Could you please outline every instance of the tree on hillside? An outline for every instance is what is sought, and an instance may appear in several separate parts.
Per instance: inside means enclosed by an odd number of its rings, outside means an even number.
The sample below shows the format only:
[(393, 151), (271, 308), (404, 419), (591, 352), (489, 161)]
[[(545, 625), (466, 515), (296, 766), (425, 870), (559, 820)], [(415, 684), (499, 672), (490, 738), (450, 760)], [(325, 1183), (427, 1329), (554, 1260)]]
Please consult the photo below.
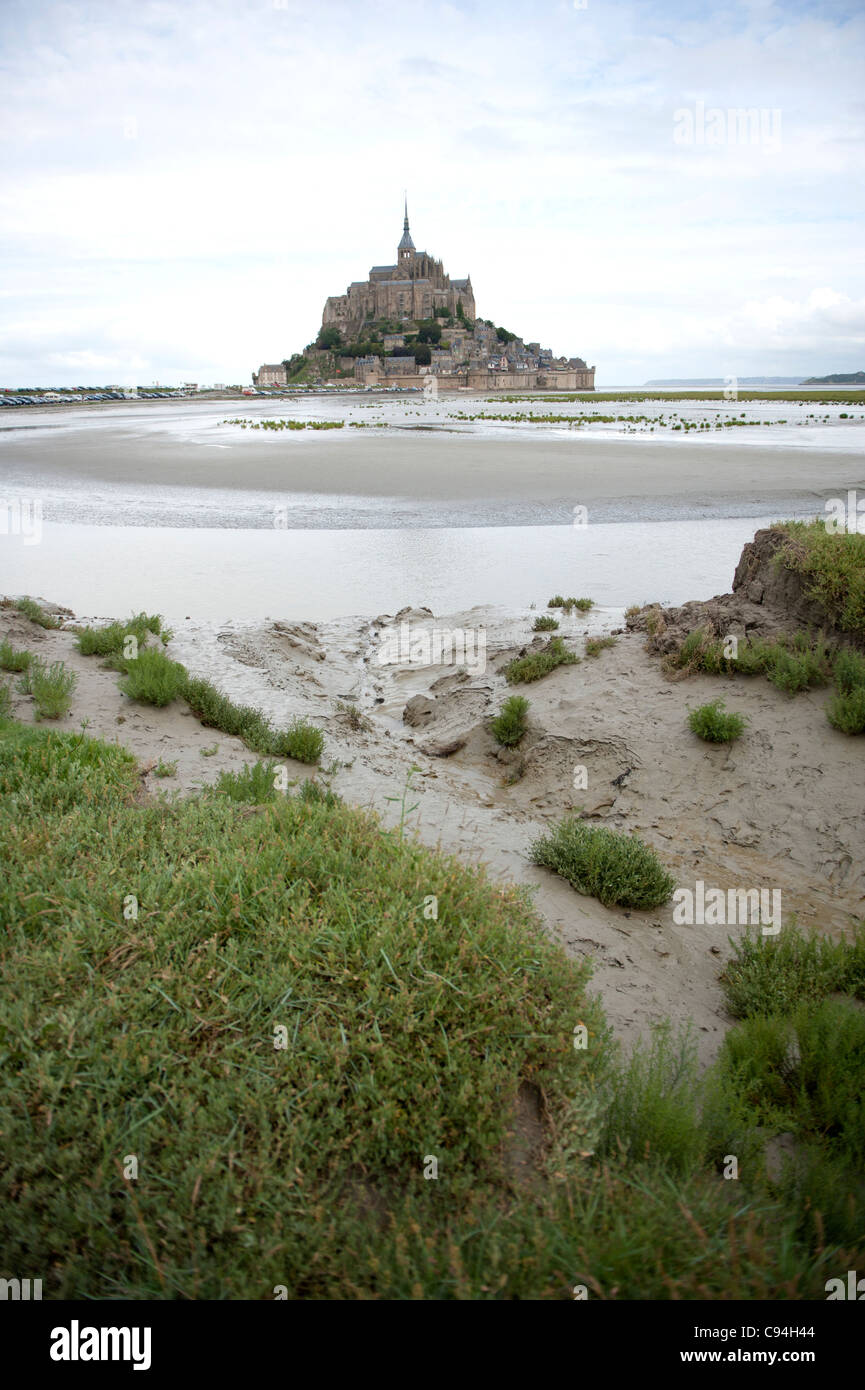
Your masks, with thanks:
[(431, 348), (426, 344), (418, 344), (414, 350), (414, 357), (416, 365), (430, 365), (431, 361)]
[(432, 321), (426, 320), (421, 322), (417, 336), (419, 343), (437, 343), (441, 340), (442, 332), (441, 325)]
[(338, 350), (342, 345), (342, 340), (340, 331), (336, 325), (329, 325), (320, 330), (315, 346), (321, 350)]

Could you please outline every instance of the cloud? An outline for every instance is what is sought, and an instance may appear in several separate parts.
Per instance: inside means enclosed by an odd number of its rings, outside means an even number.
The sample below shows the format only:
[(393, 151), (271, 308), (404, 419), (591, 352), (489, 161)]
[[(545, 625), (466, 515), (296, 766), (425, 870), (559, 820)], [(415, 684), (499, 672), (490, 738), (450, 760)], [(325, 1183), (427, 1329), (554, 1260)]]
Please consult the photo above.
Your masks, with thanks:
[[(718, 352), (746, 360), (752, 374), (797, 351), (804, 372), (862, 367), (859, 308), (865, 287), (860, 249), (865, 108), (860, 97), (865, 15), (841, 4), (734, 4), (713, 10), (687, 4), (551, 3), (541, 11), (509, 0), (457, 4), (428, 0), (416, 24), (397, 0), (323, 0), (318, 4), (222, 0), (124, 0), (80, 6), (7, 0), (0, 14), (6, 59), (2, 105), (5, 178), (0, 200), (0, 241), (8, 271), (1, 293), (5, 378), (33, 383), (82, 370), (81, 353), (167, 378), (170, 367), (233, 380), (306, 344), (317, 330), (324, 299), (394, 256), (407, 186), (414, 238), (458, 276), (471, 271), (481, 313), (532, 338), (598, 363), (600, 382), (661, 375), (718, 374)], [(676, 111), (706, 109), (780, 111), (780, 141), (749, 143), (728, 127), (722, 144), (676, 144)], [(840, 300), (821, 303), (824, 285)]]

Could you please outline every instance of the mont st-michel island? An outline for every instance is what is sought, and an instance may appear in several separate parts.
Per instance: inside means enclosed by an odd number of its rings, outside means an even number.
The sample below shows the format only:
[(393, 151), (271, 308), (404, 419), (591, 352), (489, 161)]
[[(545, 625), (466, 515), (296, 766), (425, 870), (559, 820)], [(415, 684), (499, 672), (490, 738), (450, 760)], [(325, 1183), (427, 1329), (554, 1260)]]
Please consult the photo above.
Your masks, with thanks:
[(372, 266), (367, 280), (351, 282), (344, 294), (327, 297), (316, 343), (280, 363), (262, 365), (252, 378), (255, 386), (270, 387), (335, 376), (365, 386), (429, 387), (433, 380), (441, 389), (484, 391), (594, 390), (595, 370), (580, 357), (563, 357), (477, 315), (471, 276), (455, 280), (445, 272), (442, 261), (414, 248), (406, 202), (402, 234), (394, 264)]

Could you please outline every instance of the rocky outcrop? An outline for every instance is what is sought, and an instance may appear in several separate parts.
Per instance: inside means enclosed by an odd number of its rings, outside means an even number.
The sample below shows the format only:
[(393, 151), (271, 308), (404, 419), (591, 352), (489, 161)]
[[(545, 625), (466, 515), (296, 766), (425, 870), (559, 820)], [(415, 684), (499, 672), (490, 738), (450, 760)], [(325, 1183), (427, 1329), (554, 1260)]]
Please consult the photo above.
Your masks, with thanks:
[(856, 640), (835, 626), (833, 618), (822, 605), (808, 595), (806, 582), (802, 575), (774, 560), (780, 547), (790, 539), (785, 531), (775, 527), (757, 531), (753, 541), (745, 545), (735, 571), (732, 592), (704, 601), (693, 601), (678, 607), (663, 608), (659, 605), (649, 605), (627, 617), (627, 628), (647, 633), (647, 650), (660, 655), (676, 653), (689, 633), (699, 628), (710, 627), (713, 637), (757, 637), (771, 639), (781, 634), (805, 630), (822, 633), (831, 641), (848, 644)]

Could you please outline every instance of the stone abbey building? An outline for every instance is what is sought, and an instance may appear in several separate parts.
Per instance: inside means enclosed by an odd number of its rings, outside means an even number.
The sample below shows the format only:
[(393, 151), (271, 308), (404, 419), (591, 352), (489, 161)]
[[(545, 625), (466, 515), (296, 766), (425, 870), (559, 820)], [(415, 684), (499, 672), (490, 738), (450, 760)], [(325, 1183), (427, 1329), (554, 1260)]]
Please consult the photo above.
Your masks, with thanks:
[[(311, 343), (302, 354), (320, 377), (319, 365), (325, 358), (343, 381), (350, 378), (367, 387), (428, 387), (430, 375), (445, 389), (491, 392), (502, 390), (594, 390), (595, 369), (578, 357), (555, 357), (552, 351), (478, 318), (471, 278), (451, 279), (441, 261), (416, 250), (410, 232), (407, 206), (395, 264), (372, 266), (367, 280), (352, 282), (344, 294), (327, 298), (322, 318), (322, 331), (337, 329), (339, 336), (331, 349)], [(270, 387), (288, 384), (290, 362), (263, 364), (252, 380), (257, 386)], [(423, 354), (415, 352), (421, 327), (429, 328), (433, 320), (440, 330), (435, 340), (429, 338)], [(371, 348), (379, 355), (356, 355)], [(339, 350), (355, 348), (354, 355)]]
[(372, 319), (411, 320), (428, 319), (434, 316), (437, 309), (443, 309), (456, 316), (460, 303), (465, 319), (475, 319), (475, 301), (470, 278), (452, 279), (445, 273), (442, 262), (434, 259), (424, 251), (418, 253), (411, 237), (406, 203), (403, 234), (398, 246), (396, 264), (371, 267), (368, 280), (352, 282), (344, 295), (328, 297), (322, 319), (322, 327), (337, 326), (346, 342), (358, 336), (364, 321)]

